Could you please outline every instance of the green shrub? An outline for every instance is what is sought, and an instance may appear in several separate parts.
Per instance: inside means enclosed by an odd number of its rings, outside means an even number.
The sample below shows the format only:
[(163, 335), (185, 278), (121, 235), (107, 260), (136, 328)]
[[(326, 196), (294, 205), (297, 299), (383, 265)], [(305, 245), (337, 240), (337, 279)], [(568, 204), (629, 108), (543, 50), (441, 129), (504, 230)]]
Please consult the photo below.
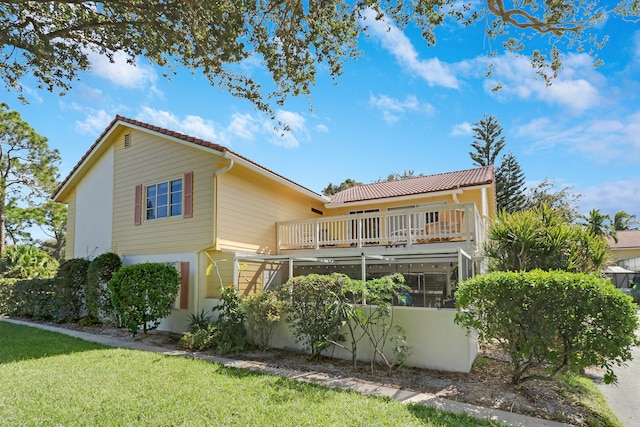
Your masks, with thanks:
[(117, 254), (109, 252), (99, 256), (90, 262), (87, 272), (87, 287), (86, 298), (87, 316), (93, 320), (101, 322), (112, 320), (114, 315), (107, 284), (114, 274), (121, 266), (121, 259)]
[(63, 261), (59, 268), (57, 276), (58, 282), (55, 288), (54, 297), (54, 303), (55, 307), (54, 320), (58, 322), (65, 322), (76, 321), (81, 318), (85, 310), (85, 297), (87, 286), (87, 272), (89, 264), (89, 260), (79, 258)]
[(216, 320), (215, 324), (218, 333), (216, 343), (216, 347), (220, 352), (225, 353), (238, 352), (244, 350), (246, 343), (246, 330), (244, 325), (245, 317), (245, 311), (241, 300), (233, 286), (228, 286), (222, 290), (220, 298), (221, 303), (214, 307), (214, 311), (220, 311)]
[(294, 337), (304, 345), (312, 358), (318, 357), (322, 351), (335, 342), (345, 341), (340, 331), (343, 321), (341, 306), (335, 302), (344, 294), (345, 283), (349, 280), (346, 276), (338, 274), (328, 275), (311, 274), (291, 278), (281, 290), (280, 294), (282, 300), (287, 301), (287, 314), (286, 321), (292, 328)]
[(528, 272), (498, 272), (472, 278), (461, 282), (456, 293), (457, 314), (456, 322), (464, 327), (477, 329), (481, 341), (497, 340), (500, 345), (510, 356), (513, 364), (512, 383), (518, 384), (529, 379), (553, 376), (566, 369), (578, 370), (590, 366), (597, 366), (605, 369), (605, 382), (613, 382), (616, 378), (611, 368), (631, 358), (631, 347), (640, 343), (634, 334), (638, 324), (635, 307), (631, 297), (625, 295), (611, 285), (609, 281), (593, 275), (552, 271), (533, 270)]
[(203, 351), (214, 347), (218, 337), (218, 331), (216, 327), (209, 323), (209, 324), (199, 329), (189, 332), (184, 333), (180, 340), (180, 343), (185, 350), (190, 351)]
[(636, 303), (640, 303), (640, 283), (636, 282), (633, 286), (631, 290), (631, 295)]
[(274, 324), (280, 320), (284, 309), (285, 303), (278, 298), (277, 292), (271, 291), (262, 291), (249, 296), (243, 299), (246, 315), (246, 321), (251, 331), (251, 335), (255, 344), (264, 349), (269, 348)]
[(0, 278), (0, 315), (4, 315), (11, 316), (15, 315), (16, 305), (14, 293), (15, 285), (17, 279), (6, 279)]
[(54, 299), (55, 289), (58, 284), (58, 279), (43, 279), (20, 280), (15, 283), (13, 293), (14, 315), (20, 317), (27, 317), (36, 320), (53, 320), (56, 312), (56, 307)]
[(35, 247), (23, 245), (14, 245), (6, 247), (3, 257), (0, 261), (0, 274), (6, 278), (28, 279), (43, 278), (50, 278), (54, 277), (58, 268), (58, 262), (45, 251)]
[(124, 326), (135, 336), (141, 326), (144, 333), (159, 326), (161, 320), (170, 314), (179, 290), (180, 277), (176, 269), (170, 265), (158, 263), (146, 263), (119, 268), (108, 283), (108, 287), (111, 294), (111, 301), (115, 311), (120, 317)]

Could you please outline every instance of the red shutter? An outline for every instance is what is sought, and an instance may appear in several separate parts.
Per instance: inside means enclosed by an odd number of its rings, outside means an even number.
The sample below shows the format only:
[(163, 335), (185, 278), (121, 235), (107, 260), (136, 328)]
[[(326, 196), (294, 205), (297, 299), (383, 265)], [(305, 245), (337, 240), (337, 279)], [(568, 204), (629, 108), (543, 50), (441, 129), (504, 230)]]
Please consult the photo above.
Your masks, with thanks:
[(189, 270), (190, 262), (180, 262), (180, 271), (181, 281), (180, 288), (179, 309), (189, 309)]
[(141, 225), (142, 219), (142, 185), (140, 184), (135, 187), (135, 202), (134, 221), (134, 225)]
[(186, 172), (184, 175), (184, 201), (183, 218), (193, 218), (193, 172)]

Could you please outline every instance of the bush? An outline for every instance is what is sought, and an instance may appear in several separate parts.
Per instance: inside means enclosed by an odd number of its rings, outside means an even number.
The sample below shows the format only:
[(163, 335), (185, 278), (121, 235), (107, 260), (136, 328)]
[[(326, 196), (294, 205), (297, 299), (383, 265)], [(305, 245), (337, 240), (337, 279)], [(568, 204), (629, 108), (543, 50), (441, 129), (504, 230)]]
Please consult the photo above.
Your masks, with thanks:
[(0, 261), (0, 272), (2, 277), (9, 278), (25, 279), (46, 278), (50, 278), (54, 277), (59, 266), (58, 262), (45, 251), (35, 247), (23, 245), (13, 245), (6, 247), (3, 257)]
[(218, 338), (218, 330), (214, 325), (208, 324), (202, 328), (192, 331), (184, 333), (180, 340), (180, 343), (185, 350), (190, 351), (203, 351), (214, 347)]
[(214, 310), (221, 310), (215, 323), (218, 335), (216, 342), (216, 347), (220, 352), (225, 353), (238, 352), (244, 350), (246, 343), (246, 330), (244, 325), (245, 317), (245, 311), (241, 300), (233, 286), (230, 285), (222, 290), (220, 298), (221, 304), (217, 305)]
[(12, 297), (14, 306), (13, 315), (20, 317), (27, 317), (36, 320), (52, 320), (57, 312), (54, 300), (54, 293), (58, 283), (58, 279), (44, 279), (20, 280), (15, 283)]
[(90, 262), (87, 272), (87, 287), (86, 298), (87, 316), (93, 320), (101, 322), (111, 320), (114, 314), (107, 285), (115, 273), (121, 266), (121, 262), (120, 258), (117, 254), (109, 252), (101, 255)]
[(281, 290), (281, 299), (288, 302), (286, 320), (292, 328), (294, 337), (306, 347), (312, 358), (318, 357), (323, 350), (333, 343), (344, 341), (344, 336), (339, 332), (343, 323), (342, 306), (336, 302), (344, 292), (345, 283), (350, 279), (340, 274), (327, 275), (312, 274), (305, 276), (292, 277)]
[[(631, 358), (630, 347), (640, 344), (634, 333), (638, 325), (635, 306), (631, 298), (613, 287), (609, 281), (593, 275), (555, 271), (549, 272), (535, 270), (528, 272), (498, 272), (472, 278), (461, 282), (456, 293), (457, 314), (455, 322), (469, 329), (476, 328), (481, 341), (497, 340), (503, 350), (509, 354), (513, 364), (512, 383), (517, 384), (533, 378), (549, 378), (566, 369), (578, 370), (590, 366), (597, 366), (605, 369), (605, 382), (615, 382), (616, 378), (611, 368)], [(550, 368), (545, 376), (541, 374), (546, 367)]]
[(124, 326), (135, 336), (141, 326), (145, 335), (147, 331), (158, 327), (162, 319), (170, 314), (179, 290), (180, 277), (176, 269), (171, 265), (156, 263), (148, 263), (122, 267), (116, 272), (108, 283), (108, 288), (111, 294), (111, 301), (115, 311), (120, 317)]
[(281, 319), (281, 315), (284, 309), (285, 303), (278, 298), (277, 292), (271, 291), (262, 291), (247, 297), (243, 299), (246, 315), (246, 320), (251, 332), (254, 343), (263, 349), (269, 348), (274, 324)]
[(11, 316), (15, 315), (16, 305), (14, 293), (15, 293), (15, 284), (18, 279), (4, 279), (0, 278), (0, 315), (4, 315)]
[(55, 307), (54, 320), (58, 322), (65, 322), (76, 321), (83, 316), (85, 309), (85, 298), (87, 287), (87, 272), (89, 265), (89, 261), (81, 258), (72, 259), (64, 261), (60, 266), (57, 276), (57, 282), (54, 293), (54, 303)]

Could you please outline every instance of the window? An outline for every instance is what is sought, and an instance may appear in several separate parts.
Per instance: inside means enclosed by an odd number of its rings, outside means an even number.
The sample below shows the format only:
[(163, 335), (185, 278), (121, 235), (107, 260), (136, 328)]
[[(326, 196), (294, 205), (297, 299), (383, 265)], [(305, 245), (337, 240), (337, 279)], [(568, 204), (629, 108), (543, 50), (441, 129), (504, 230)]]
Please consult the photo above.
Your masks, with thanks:
[(181, 216), (184, 218), (193, 218), (194, 173), (192, 171), (185, 172), (182, 179), (176, 179), (145, 186), (142, 184), (135, 185), (134, 220), (134, 225), (140, 226), (144, 220), (151, 220), (168, 217)]
[(146, 214), (145, 218), (149, 220), (182, 215), (182, 208), (183, 202), (182, 198), (183, 190), (183, 183), (181, 178), (176, 180), (166, 181), (151, 185), (146, 187)]

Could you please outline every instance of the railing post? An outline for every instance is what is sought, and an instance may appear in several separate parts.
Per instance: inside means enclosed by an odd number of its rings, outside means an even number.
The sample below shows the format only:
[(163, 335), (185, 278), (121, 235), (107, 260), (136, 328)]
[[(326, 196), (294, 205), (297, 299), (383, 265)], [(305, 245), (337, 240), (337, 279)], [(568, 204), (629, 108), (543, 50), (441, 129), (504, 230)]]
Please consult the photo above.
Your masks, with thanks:
[(406, 230), (407, 246), (409, 249), (412, 245), (412, 235), (413, 225), (411, 219), (411, 214), (407, 212), (405, 221), (406, 223)]

